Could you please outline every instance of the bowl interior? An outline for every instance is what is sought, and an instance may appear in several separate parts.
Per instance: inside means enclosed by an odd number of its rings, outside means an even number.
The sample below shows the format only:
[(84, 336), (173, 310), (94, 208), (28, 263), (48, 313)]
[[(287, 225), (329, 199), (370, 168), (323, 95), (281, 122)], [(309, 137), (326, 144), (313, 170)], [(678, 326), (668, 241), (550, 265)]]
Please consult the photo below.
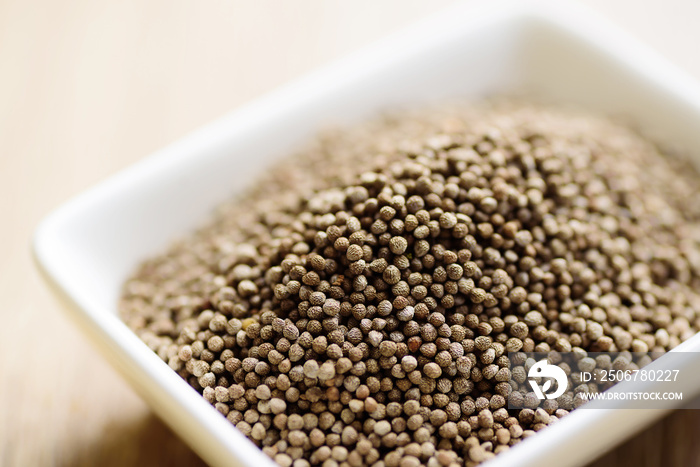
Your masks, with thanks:
[(623, 117), (660, 140), (678, 145), (700, 155), (698, 100), (688, 100), (683, 91), (664, 82), (666, 67), (655, 68), (655, 63), (635, 61), (614, 48), (606, 52), (598, 47), (607, 35), (600, 28), (592, 31), (567, 14), (554, 19), (535, 13), (510, 14), (496, 9), (491, 15), (456, 28), (447, 23), (439, 34), (426, 34), (424, 27), (401, 52), (384, 55), (393, 40), (284, 88), (174, 144), (98, 186), (62, 217), (60, 225), (54, 224), (54, 235), (59, 235), (72, 260), (71, 274), (83, 289), (89, 289), (102, 308), (113, 312), (122, 281), (142, 258), (161, 250), (173, 239), (203, 222), (216, 204), (235, 195), (276, 158), (287, 154), (318, 130), (331, 125), (346, 124), (386, 109), (458, 97), (477, 97), (510, 93), (522, 93), (560, 104), (572, 104)]

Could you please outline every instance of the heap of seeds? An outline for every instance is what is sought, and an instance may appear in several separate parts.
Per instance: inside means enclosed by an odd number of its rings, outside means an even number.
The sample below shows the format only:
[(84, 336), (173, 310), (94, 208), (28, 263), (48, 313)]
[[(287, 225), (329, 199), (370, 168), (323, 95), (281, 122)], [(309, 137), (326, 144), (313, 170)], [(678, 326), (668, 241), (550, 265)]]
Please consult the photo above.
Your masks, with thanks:
[(666, 351), (693, 335), (700, 325), (700, 179), (696, 171), (631, 132), (608, 121), (533, 107), (509, 104), (405, 114), (344, 132), (328, 133), (307, 150), (262, 176), (254, 188), (217, 212), (209, 225), (144, 264), (125, 286), (120, 308), (123, 318), (151, 348), (281, 467), (378, 465), (392, 467), (473, 465), (488, 459), (569, 413), (573, 406), (507, 410), (510, 374), (507, 351)]

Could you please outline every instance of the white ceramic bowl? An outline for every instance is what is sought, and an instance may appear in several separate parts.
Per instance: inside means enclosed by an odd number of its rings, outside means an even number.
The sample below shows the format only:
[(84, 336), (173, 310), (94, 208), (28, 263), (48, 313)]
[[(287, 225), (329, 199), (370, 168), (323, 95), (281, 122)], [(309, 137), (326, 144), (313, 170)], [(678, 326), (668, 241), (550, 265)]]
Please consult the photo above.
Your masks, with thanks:
[[(114, 176), (58, 208), (41, 223), (34, 240), (34, 255), (48, 282), (67, 303), (72, 317), (103, 353), (153, 408), (204, 460), (213, 465), (265, 466), (273, 463), (144, 345), (118, 318), (116, 304), (123, 281), (142, 259), (163, 249), (169, 241), (205, 220), (213, 207), (245, 187), (260, 169), (312, 135), (319, 127), (350, 122), (396, 105), (413, 104), (456, 96), (477, 96), (525, 90), (549, 100), (628, 116), (654, 136), (674, 141), (700, 157), (700, 87), (680, 71), (601, 19), (581, 7), (559, 1), (519, 2), (476, 7), (458, 4), (352, 56), (313, 73), (238, 110)], [(495, 459), (491, 465), (582, 465), (662, 415), (664, 410), (579, 410)], [(683, 389), (687, 398), (700, 391), (700, 380)], [(696, 337), (682, 345), (687, 350), (700, 350), (700, 338)]]

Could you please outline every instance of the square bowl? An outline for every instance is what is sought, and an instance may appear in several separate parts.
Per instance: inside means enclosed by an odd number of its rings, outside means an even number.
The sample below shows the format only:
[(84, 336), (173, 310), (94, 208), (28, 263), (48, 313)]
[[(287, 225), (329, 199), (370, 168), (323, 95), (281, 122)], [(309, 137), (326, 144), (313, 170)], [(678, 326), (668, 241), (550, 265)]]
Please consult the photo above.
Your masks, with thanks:
[[(242, 190), (262, 169), (325, 126), (349, 123), (397, 106), (415, 105), (458, 97), (477, 98), (495, 94), (528, 93), (550, 102), (580, 106), (608, 114), (624, 115), (657, 140), (671, 142), (700, 158), (700, 88), (693, 80), (607, 22), (579, 5), (557, 1), (520, 1), (478, 6), (458, 4), (374, 45), (292, 83), (232, 113), (121, 172), (56, 209), (37, 228), (32, 249), (39, 268), (77, 324), (163, 420), (211, 465), (270, 466), (274, 463), (237, 430), (121, 322), (116, 311), (122, 283), (143, 259), (163, 249), (171, 240), (201, 224), (216, 205)], [(667, 412), (663, 410), (600, 410), (577, 410), (559, 422), (493, 459), (489, 465), (582, 465)], [(700, 351), (700, 337), (696, 336), (682, 344), (681, 350)], [(700, 392), (700, 377), (683, 390), (689, 397)], [(586, 439), (587, 450), (579, 449), (581, 438)]]

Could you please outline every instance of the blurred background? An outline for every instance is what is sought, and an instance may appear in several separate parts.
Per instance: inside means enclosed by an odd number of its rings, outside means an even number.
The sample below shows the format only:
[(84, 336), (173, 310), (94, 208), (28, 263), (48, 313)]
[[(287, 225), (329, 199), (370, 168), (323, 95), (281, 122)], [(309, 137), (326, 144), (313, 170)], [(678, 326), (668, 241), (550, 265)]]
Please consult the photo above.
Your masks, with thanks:
[[(201, 465), (201, 461), (174, 435), (155, 418), (141, 400), (93, 350), (63, 314), (31, 264), (28, 242), (40, 219), (61, 202), (199, 126), (305, 72), (349, 52), (450, 4), (453, 0), (305, 0), (285, 1), (67, 0), (0, 0), (0, 466), (138, 465)], [(587, 0), (583, 1), (605, 15), (700, 80), (700, 59), (698, 55), (700, 3), (695, 0)], [(700, 432), (700, 411), (687, 410), (674, 413), (594, 463), (596, 467), (619, 465), (659, 466), (697, 464), (700, 457), (694, 434)]]

